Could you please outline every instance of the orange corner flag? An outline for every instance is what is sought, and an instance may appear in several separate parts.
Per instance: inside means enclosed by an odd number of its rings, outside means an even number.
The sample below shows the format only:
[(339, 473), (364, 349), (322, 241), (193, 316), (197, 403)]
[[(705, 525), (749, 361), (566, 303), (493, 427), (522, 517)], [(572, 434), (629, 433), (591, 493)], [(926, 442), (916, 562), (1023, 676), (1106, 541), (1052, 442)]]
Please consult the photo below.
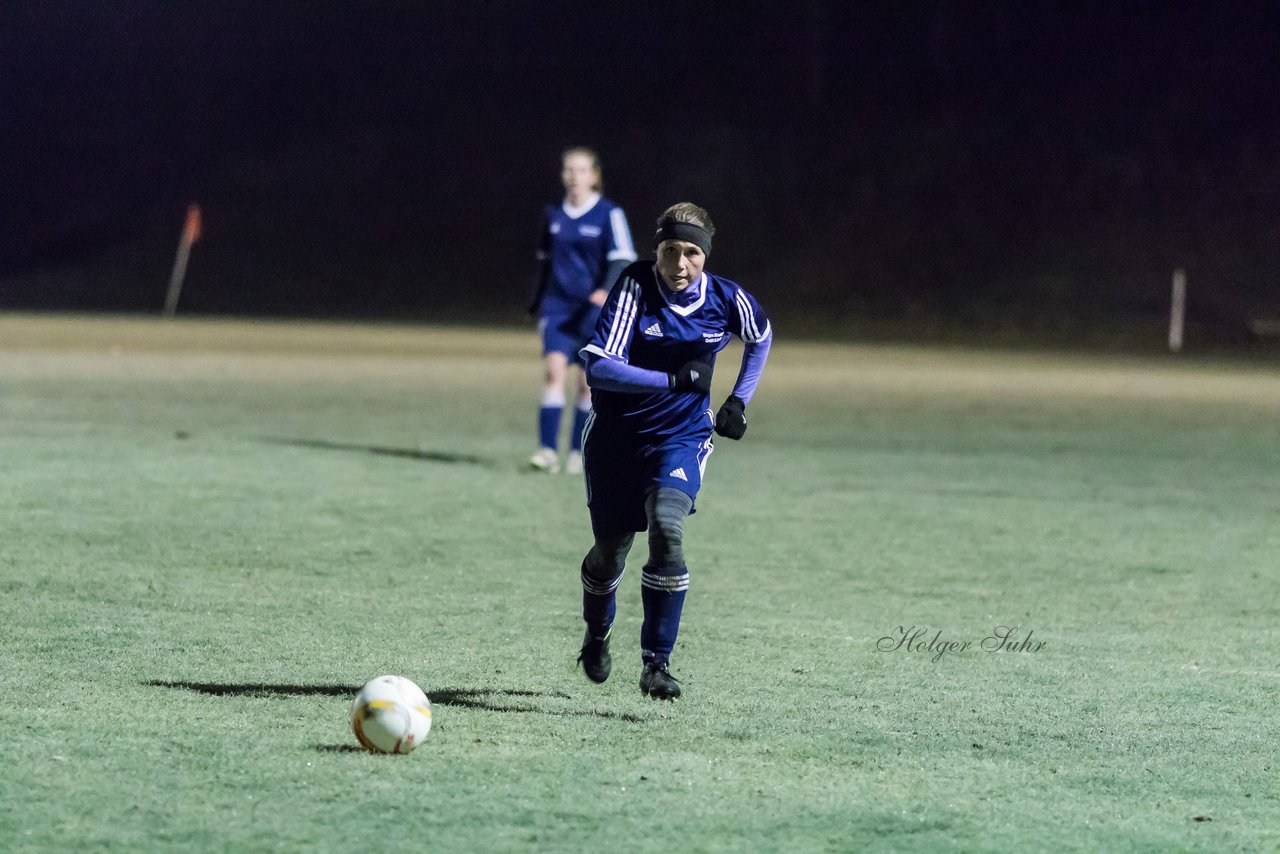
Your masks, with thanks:
[(183, 231), (183, 240), (188, 244), (193, 244), (200, 239), (202, 226), (201, 211), (199, 204), (193, 203), (188, 206)]

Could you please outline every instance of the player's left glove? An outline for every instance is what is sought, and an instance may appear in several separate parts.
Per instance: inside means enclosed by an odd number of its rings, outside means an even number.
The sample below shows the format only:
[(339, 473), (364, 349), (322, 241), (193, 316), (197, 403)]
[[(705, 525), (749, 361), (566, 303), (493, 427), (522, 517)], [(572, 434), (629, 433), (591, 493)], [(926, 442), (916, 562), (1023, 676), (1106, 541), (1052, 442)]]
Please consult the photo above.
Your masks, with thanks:
[(708, 362), (700, 360), (693, 360), (682, 366), (674, 373), (668, 375), (669, 389), (676, 392), (697, 392), (705, 394), (710, 392), (713, 372), (712, 365)]
[(738, 440), (744, 436), (747, 428), (747, 420), (745, 414), (745, 404), (741, 399), (731, 395), (723, 403), (716, 415), (715, 432), (729, 439)]

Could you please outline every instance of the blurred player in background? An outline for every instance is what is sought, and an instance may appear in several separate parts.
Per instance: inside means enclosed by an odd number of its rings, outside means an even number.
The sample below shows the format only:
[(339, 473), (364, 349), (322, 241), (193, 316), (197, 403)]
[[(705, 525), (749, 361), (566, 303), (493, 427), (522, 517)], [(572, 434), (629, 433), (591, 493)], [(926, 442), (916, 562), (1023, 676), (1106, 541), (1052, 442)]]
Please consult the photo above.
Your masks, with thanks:
[[(566, 401), (565, 385), (570, 361), (582, 368), (579, 352), (590, 337), (609, 290), (623, 268), (637, 259), (623, 210), (601, 196), (602, 178), (599, 157), (590, 148), (574, 147), (561, 154), (561, 178), (566, 192), (562, 203), (544, 207), (538, 258), (539, 265), (529, 312), (537, 317), (542, 343), (544, 379), (539, 415), (539, 447), (529, 462), (536, 469), (553, 473), (560, 471), (559, 438), (561, 420)], [(569, 453), (564, 467), (571, 473), (582, 472), (581, 434), (591, 407), (591, 394), (581, 369), (577, 373), (575, 403)]]
[[(682, 549), (683, 523), (692, 512), (713, 443), (712, 431), (736, 441), (746, 433), (746, 411), (763, 371), (772, 340), (771, 324), (757, 300), (735, 283), (704, 271), (715, 229), (706, 210), (683, 202), (662, 213), (654, 239), (658, 259), (630, 264), (613, 287), (590, 342), (582, 350), (595, 403), (585, 428), (584, 459), (594, 544), (580, 567), (586, 632), (579, 660), (591, 681), (604, 682), (611, 671), (610, 632), (615, 614), (615, 595), (635, 533), (648, 531), (648, 558), (642, 572), (641, 691), (657, 699), (676, 699), (682, 690), (668, 669), (690, 576)], [(730, 333), (743, 339), (744, 351), (733, 391), (716, 412), (711, 409), (709, 397), (715, 355), (728, 344)]]

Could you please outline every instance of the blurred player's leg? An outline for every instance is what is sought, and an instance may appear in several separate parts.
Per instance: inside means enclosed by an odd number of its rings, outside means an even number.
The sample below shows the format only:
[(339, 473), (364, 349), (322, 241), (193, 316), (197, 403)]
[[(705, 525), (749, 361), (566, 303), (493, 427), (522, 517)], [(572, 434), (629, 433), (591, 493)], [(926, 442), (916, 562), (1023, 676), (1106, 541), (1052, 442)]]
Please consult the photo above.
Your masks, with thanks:
[(569, 454), (566, 460), (565, 471), (570, 474), (582, 474), (582, 435), (589, 414), (591, 410), (591, 394), (586, 382), (585, 371), (579, 370), (577, 374), (577, 396), (574, 415)]
[(564, 384), (566, 376), (567, 358), (563, 352), (547, 352), (544, 357), (544, 384), (539, 412), (539, 447), (530, 460), (530, 464), (535, 468), (552, 473), (559, 472), (558, 436), (565, 400)]

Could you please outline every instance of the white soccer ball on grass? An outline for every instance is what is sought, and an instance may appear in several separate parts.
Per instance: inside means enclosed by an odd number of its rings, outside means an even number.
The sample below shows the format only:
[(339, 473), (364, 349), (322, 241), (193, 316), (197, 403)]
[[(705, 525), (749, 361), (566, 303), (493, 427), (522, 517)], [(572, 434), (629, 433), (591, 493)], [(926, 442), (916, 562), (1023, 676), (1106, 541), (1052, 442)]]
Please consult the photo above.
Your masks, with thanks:
[(353, 731), (362, 746), (374, 753), (408, 754), (426, 739), (432, 724), (432, 713), (430, 701), (419, 686), (403, 676), (384, 675), (371, 680), (360, 689), (352, 703), (351, 720)]

